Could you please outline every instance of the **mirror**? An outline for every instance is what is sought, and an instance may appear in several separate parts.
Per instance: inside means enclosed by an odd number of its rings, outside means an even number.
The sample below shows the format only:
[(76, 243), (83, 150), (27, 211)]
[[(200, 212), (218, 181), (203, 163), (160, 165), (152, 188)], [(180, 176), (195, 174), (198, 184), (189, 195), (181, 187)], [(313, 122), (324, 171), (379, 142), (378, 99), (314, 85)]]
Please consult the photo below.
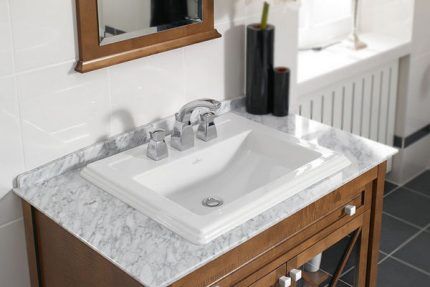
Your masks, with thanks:
[(98, 12), (98, 17), (100, 44), (104, 45), (143, 36), (178, 27), (202, 22), (202, 0), (101, 0), (97, 0)]
[(76, 12), (78, 37), (79, 59), (74, 70), (84, 73), (147, 56), (221, 37), (214, 25), (214, 0), (76, 0)]

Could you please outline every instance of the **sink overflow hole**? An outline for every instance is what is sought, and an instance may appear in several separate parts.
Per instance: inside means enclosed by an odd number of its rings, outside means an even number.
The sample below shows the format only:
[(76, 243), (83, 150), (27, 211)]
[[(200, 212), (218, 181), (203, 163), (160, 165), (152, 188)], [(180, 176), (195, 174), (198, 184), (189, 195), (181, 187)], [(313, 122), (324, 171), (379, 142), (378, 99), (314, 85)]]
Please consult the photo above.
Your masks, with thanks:
[(203, 206), (212, 208), (214, 207), (218, 207), (222, 205), (223, 205), (224, 202), (221, 199), (213, 197), (208, 197), (204, 199), (203, 198), (202, 204)]

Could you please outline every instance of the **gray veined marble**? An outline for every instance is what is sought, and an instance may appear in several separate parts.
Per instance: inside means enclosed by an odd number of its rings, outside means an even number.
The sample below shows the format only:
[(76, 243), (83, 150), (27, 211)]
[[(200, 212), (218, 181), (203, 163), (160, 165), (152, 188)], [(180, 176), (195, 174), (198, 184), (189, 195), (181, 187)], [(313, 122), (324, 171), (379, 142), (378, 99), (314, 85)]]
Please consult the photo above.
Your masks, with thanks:
[[(324, 196), (342, 185), (386, 160), (395, 153), (395, 149), (379, 144), (295, 115), (283, 118), (278, 118), (271, 116), (254, 116), (246, 114), (241, 101), (224, 104), (224, 111), (229, 111), (233, 105), (234, 112), (261, 123), (345, 154), (353, 164), (336, 175), (318, 183), (236, 228), (204, 246), (194, 245), (117, 199), (81, 178), (79, 172), (89, 162), (108, 156), (133, 147), (146, 141), (147, 126), (69, 155), (33, 171), (18, 177), (15, 192), (21, 197), (134, 278), (146, 286), (157, 287), (167, 286), (216, 258)], [(168, 120), (157, 124), (170, 125)]]
[[(35, 184), (39, 184), (49, 179), (62, 174), (70, 170), (81, 168), (92, 162), (105, 158), (145, 143), (149, 140), (149, 131), (153, 129), (160, 128), (171, 131), (174, 124), (174, 116), (173, 116), (142, 126), (133, 130), (108, 139), (104, 141), (82, 149), (77, 151), (20, 175), (15, 179), (14, 186), (21, 188), (31, 186)], [(225, 113), (242, 105), (243, 99), (237, 99), (223, 102), (219, 112)]]

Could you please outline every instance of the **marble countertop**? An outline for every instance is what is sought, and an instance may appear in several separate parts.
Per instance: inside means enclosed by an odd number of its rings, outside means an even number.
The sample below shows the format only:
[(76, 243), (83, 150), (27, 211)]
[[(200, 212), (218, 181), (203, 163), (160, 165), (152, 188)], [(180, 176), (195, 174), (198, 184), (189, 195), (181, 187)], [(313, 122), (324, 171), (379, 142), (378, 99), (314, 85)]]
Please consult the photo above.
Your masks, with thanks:
[[(318, 183), (223, 235), (206, 245), (201, 246), (192, 244), (126, 204), (88, 182), (80, 176), (80, 170), (88, 163), (146, 142), (146, 127), (142, 127), (132, 132), (76, 152), (18, 177), (15, 186), (15, 193), (138, 281), (149, 287), (160, 287), (167, 286), (197, 269), (326, 195), (342, 185), (381, 163), (396, 153), (395, 149), (367, 140), (296, 115), (280, 118), (269, 116), (255, 116), (247, 114), (243, 107), (236, 107), (233, 112), (306, 140), (315, 142), (322, 146), (343, 153), (353, 164), (336, 175)], [(169, 125), (170, 120), (155, 125)]]

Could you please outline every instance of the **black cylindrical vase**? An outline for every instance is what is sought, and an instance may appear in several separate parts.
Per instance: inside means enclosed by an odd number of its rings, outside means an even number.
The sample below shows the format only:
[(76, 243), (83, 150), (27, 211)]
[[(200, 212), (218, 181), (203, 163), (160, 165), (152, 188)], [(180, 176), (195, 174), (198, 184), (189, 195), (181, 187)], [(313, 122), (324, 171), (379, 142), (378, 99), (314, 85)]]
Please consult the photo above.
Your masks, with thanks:
[(272, 78), (273, 104), (272, 111), (273, 115), (278, 116), (284, 116), (288, 115), (289, 103), (289, 93), (290, 71), (288, 68), (282, 67), (278, 67), (273, 70)]
[(275, 29), (273, 25), (267, 25), (266, 29), (262, 30), (259, 24), (252, 24), (247, 27), (247, 40), (246, 63), (246, 109), (248, 113), (260, 115), (270, 113), (272, 105), (270, 88), (271, 89), (270, 79), (273, 68), (274, 54), (274, 35)]

